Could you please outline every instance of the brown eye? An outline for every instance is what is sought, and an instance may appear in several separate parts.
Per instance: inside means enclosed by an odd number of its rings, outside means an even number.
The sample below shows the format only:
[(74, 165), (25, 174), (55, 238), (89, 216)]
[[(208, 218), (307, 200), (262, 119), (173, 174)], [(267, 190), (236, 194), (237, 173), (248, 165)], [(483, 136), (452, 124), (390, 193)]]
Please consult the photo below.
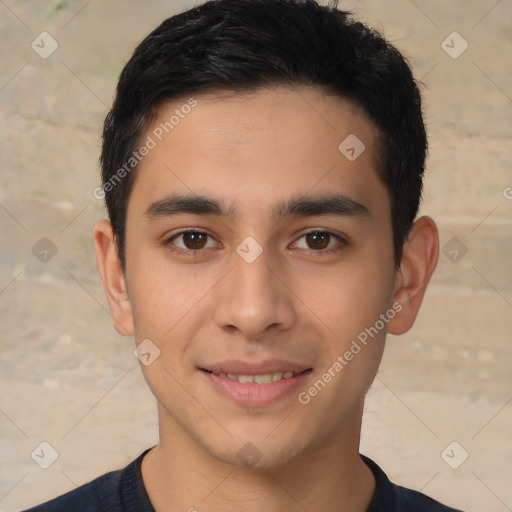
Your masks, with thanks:
[(168, 248), (176, 252), (184, 254), (188, 252), (190, 255), (203, 249), (206, 249), (218, 246), (215, 240), (211, 236), (204, 232), (192, 230), (189, 230), (176, 234), (166, 241), (165, 244)]
[(321, 254), (333, 251), (341, 250), (346, 244), (345, 240), (340, 236), (328, 231), (313, 230), (302, 235), (294, 244), (295, 248), (308, 250), (311, 252), (317, 252)]
[(183, 238), (183, 243), (186, 248), (192, 250), (196, 250), (201, 249), (206, 245), (207, 237), (209, 236), (204, 233), (198, 232), (187, 232), (182, 234)]
[(312, 232), (305, 235), (307, 244), (309, 248), (317, 250), (321, 249), (325, 249), (329, 244), (331, 237), (328, 232)]

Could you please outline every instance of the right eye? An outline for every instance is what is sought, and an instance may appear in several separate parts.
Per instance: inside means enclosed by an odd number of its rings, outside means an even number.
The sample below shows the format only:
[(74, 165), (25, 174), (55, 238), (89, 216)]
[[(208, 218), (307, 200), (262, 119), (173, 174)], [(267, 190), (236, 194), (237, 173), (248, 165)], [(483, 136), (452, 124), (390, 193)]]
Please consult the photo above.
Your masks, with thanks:
[[(215, 247), (219, 245), (210, 235), (205, 232), (196, 230), (192, 230), (184, 230), (169, 237), (164, 243), (170, 250), (182, 254), (187, 254), (191, 255), (195, 252), (212, 247)], [(211, 242), (207, 239), (211, 238)]]

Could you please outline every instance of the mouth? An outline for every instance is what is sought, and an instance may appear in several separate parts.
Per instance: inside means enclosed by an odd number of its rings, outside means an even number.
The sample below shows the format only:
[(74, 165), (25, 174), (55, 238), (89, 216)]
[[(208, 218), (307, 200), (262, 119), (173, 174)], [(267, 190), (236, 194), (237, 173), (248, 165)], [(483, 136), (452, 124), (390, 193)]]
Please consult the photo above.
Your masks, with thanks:
[(288, 399), (297, 394), (299, 389), (306, 386), (314, 368), (279, 362), (248, 366), (248, 364), (231, 362), (217, 365), (207, 368), (199, 368), (201, 373), (205, 378), (206, 385), (221, 397), (244, 407), (264, 407), (281, 403), (284, 398)]
[(212, 370), (202, 369), (202, 370), (221, 378), (226, 378), (232, 381), (248, 384), (267, 384), (280, 381), (284, 379), (289, 379), (305, 373), (312, 372), (312, 367), (299, 372), (290, 371), (280, 372), (275, 372), (263, 374), (238, 374), (210, 371)]

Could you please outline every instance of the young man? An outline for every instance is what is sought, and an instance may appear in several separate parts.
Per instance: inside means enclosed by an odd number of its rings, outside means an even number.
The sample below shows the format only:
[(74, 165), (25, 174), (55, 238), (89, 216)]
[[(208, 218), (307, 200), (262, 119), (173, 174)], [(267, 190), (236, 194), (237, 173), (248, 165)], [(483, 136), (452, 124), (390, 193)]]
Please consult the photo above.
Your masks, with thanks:
[(121, 74), (114, 104), (105, 122), (101, 162), (104, 193), (110, 220), (97, 223), (94, 234), (98, 266), (118, 333), (135, 337), (144, 377), (157, 400), (161, 442), (120, 471), (109, 473), (32, 511), (237, 511), (412, 512), (453, 510), (415, 491), (393, 485), (375, 463), (358, 452), (364, 399), (378, 369), (387, 333), (403, 334), (412, 326), (438, 258), (438, 233), (434, 222), (428, 217), (417, 218), (427, 144), (418, 88), (402, 55), (379, 35), (334, 6), (324, 8), (311, 0), (213, 0), (164, 22), (141, 43)]

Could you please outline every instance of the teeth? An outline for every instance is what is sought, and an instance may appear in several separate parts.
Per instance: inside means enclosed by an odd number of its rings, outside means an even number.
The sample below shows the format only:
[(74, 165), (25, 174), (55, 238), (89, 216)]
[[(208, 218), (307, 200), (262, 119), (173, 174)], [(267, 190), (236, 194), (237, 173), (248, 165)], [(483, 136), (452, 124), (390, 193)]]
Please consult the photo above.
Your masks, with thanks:
[(294, 372), (289, 371), (284, 373), (280, 372), (260, 375), (244, 375), (228, 374), (224, 373), (214, 374), (220, 377), (226, 377), (233, 381), (237, 381), (243, 383), (249, 383), (264, 384), (290, 378), (294, 376)]
[(266, 374), (264, 375), (258, 375), (254, 376), (254, 382), (258, 384), (270, 383), (272, 380), (273, 375), (271, 374)]

